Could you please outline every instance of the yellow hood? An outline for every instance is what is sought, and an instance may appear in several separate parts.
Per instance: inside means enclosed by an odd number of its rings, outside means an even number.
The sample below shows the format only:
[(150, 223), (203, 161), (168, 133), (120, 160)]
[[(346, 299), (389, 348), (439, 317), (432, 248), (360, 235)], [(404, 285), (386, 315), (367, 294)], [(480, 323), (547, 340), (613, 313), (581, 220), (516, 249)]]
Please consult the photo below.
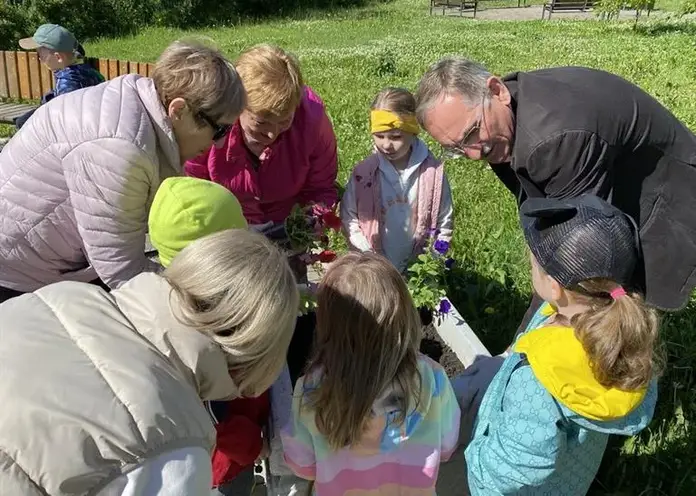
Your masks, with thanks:
[[(646, 394), (646, 389), (629, 392), (603, 386), (595, 378), (591, 368), (589, 359), (581, 343), (576, 337), (573, 328), (551, 325), (530, 331), (519, 338), (514, 348), (517, 353), (525, 354), (536, 377), (555, 399), (572, 411), (591, 420), (608, 421), (623, 418), (640, 405)], [(543, 314), (548, 315), (547, 309), (542, 309)]]

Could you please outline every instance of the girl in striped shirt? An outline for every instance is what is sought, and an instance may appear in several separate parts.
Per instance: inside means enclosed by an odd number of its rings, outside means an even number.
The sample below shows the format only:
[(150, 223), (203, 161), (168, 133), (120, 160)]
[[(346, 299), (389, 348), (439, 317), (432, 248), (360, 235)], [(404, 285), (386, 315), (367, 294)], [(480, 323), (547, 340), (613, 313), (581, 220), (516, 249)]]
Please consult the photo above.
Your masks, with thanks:
[(434, 495), (440, 462), (448, 459), (457, 445), (459, 429), (460, 411), (448, 378), (440, 365), (418, 353), (421, 329), (421, 323), (403, 278), (385, 258), (371, 253), (351, 253), (336, 261), (327, 272), (319, 288), (315, 353), (307, 372), (296, 384), (293, 401), (293, 419), (285, 429), (283, 443), (287, 464), (298, 476), (315, 482), (315, 491), (318, 496), (365, 495)]

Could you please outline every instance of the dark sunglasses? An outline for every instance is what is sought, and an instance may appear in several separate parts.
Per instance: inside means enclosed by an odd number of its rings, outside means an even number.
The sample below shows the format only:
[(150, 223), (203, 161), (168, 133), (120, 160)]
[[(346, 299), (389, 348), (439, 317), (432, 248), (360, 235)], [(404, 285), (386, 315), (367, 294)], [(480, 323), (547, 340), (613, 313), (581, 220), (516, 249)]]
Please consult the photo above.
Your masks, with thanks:
[(203, 112), (199, 112), (198, 114), (200, 118), (204, 121), (213, 129), (214, 133), (211, 141), (217, 141), (224, 137), (228, 132), (232, 126), (228, 124), (218, 124), (211, 118)]

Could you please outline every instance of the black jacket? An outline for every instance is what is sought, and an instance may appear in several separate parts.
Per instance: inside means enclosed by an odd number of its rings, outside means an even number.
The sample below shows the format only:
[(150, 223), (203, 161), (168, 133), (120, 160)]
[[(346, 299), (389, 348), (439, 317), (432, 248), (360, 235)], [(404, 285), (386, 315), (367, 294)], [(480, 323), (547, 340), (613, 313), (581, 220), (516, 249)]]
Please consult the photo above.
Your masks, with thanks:
[(676, 310), (685, 306), (696, 283), (696, 136), (669, 111), (643, 90), (616, 75), (588, 68), (564, 67), (508, 75), (503, 81), (511, 92), (516, 119), (511, 164), (492, 167), (497, 175), (521, 202), (527, 197), (542, 196), (565, 198), (591, 192), (608, 200), (631, 216), (640, 227), (644, 264), (636, 273), (636, 285), (645, 289), (647, 301), (658, 308)]

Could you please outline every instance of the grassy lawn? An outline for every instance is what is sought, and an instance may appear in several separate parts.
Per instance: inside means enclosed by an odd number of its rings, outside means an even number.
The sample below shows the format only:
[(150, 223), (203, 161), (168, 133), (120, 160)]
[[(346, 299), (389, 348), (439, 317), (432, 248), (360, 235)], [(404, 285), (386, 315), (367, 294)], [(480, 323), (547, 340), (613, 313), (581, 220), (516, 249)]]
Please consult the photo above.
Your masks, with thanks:
[[(133, 38), (101, 41), (85, 44), (89, 55), (152, 62), (169, 42), (180, 37), (194, 35), (212, 38), (231, 58), (250, 45), (263, 42), (277, 43), (299, 55), (307, 82), (325, 99), (339, 139), (341, 180), (346, 180), (353, 165), (371, 151), (367, 120), (369, 102), (380, 89), (391, 84), (413, 88), (428, 65), (446, 54), (464, 54), (487, 65), (496, 74), (560, 65), (584, 65), (613, 71), (639, 84), (666, 105), (692, 128), (696, 130), (696, 58), (693, 26), (674, 24), (664, 26), (649, 24), (635, 32), (631, 23), (575, 22), (485, 22), (428, 16), (427, 0), (395, 0), (387, 4), (300, 20), (279, 21), (187, 33), (168, 29), (150, 29)], [(460, 159), (447, 164), (447, 172), (454, 190), (456, 214), (455, 250), (459, 265), (450, 282), (450, 294), (455, 304), (493, 352), (500, 352), (509, 342), (527, 306), (530, 290), (528, 266), (513, 199), (485, 166)], [(693, 367), (696, 363), (696, 300), (685, 312), (667, 318), (663, 334), (669, 356), (669, 366), (661, 382), (661, 399), (655, 420), (641, 436), (631, 440), (617, 439), (608, 451), (593, 491), (597, 494), (633, 495), (694, 494), (696, 483), (696, 436), (692, 422), (696, 420), (696, 398)], [(0, 136), (10, 129), (0, 127)]]

